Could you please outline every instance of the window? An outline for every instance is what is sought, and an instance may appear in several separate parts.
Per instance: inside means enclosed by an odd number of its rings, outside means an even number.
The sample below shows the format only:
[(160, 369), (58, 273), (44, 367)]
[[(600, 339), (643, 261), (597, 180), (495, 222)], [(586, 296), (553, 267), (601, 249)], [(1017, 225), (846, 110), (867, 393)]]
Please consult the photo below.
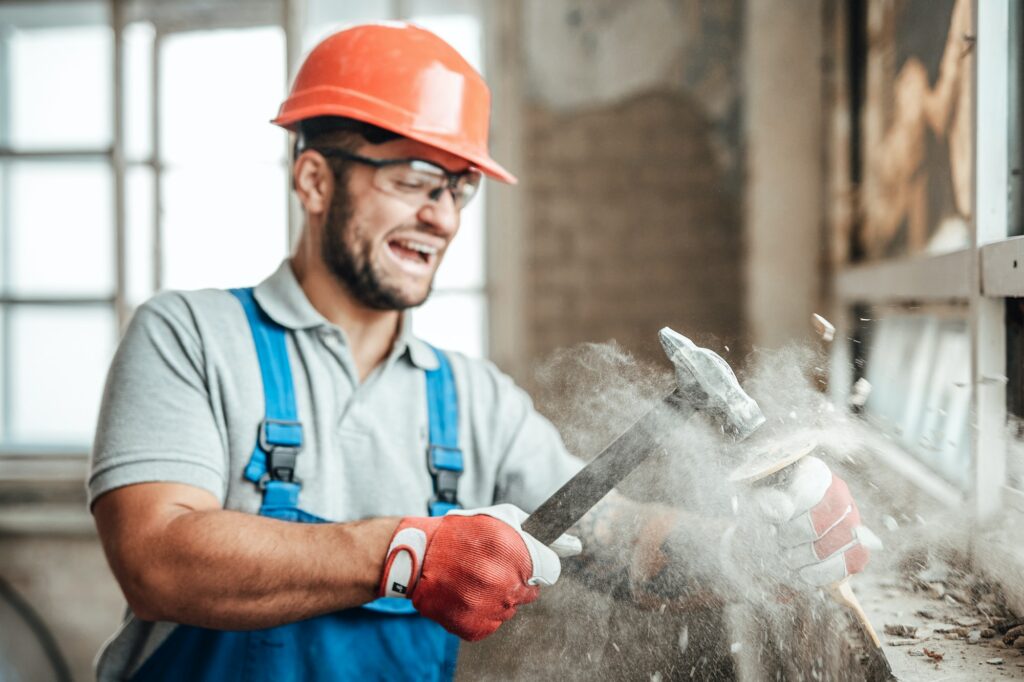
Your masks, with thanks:
[(835, 285), (850, 343), (837, 349), (836, 372), (853, 363), (854, 375), (836, 385), (837, 394), (848, 392), (852, 381), (862, 376), (874, 387), (863, 408), (864, 414), (930, 470), (977, 519), (987, 519), (1011, 505), (1024, 510), (1019, 463), (1013, 461), (1007, 408), (1022, 389), (1019, 300), (1024, 294), (1024, 243), (1011, 201), (1018, 201), (1020, 180), (1019, 101), (1021, 9), (1004, 0), (944, 0), (938, 3), (910, 3), (898, 13), (894, 4), (869, 0), (849, 5), (847, 69), (848, 105), (853, 125), (846, 140), (846, 174), (860, 203), (833, 215), (841, 263)]
[(117, 300), (115, 212), (117, 199), (113, 155), (113, 75), (114, 39), (107, 2), (73, 2), (65, 3), (11, 3), (0, 7), (0, 170), (0, 451), (82, 450), (91, 439), (103, 378), (117, 339)]
[[(397, 17), (400, 12), (443, 36), (483, 71), (484, 5), (480, 0), (302, 2), (229, 0), (171, 3), (89, 0), (0, 3), (0, 454), (85, 453), (90, 445), (105, 374), (121, 331), (137, 306), (161, 289), (255, 285), (286, 256), (296, 220), (290, 196), (288, 140), (268, 123), (288, 90), (287, 64), (297, 65), (299, 42), (305, 49), (341, 24)], [(412, 314), (415, 331), (435, 343), (480, 357), (487, 354), (488, 287), (484, 264), (487, 185), (463, 213), (461, 231), (447, 255), (430, 301)], [(292, 19), (307, 17), (300, 27)]]
[(166, 3), (87, 2), (20, 2), (0, 4), (0, 383), (0, 453), (84, 453), (90, 445), (105, 374), (122, 328), (136, 306), (164, 288), (220, 287), (256, 284), (287, 254), (287, 142), (268, 122), (286, 92), (283, 5), (218, 0), (198, 8)]

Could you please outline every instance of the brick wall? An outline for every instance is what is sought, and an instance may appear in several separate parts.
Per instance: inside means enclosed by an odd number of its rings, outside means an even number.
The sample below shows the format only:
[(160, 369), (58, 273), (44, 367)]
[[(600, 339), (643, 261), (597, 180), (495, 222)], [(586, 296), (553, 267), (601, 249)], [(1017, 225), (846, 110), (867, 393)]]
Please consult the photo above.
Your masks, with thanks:
[(744, 333), (740, 205), (714, 147), (715, 126), (698, 103), (681, 92), (666, 90), (639, 94), (621, 102), (576, 112), (554, 112), (536, 103), (527, 107), (524, 147), (528, 207), (525, 216), (525, 337), (529, 356), (539, 360), (558, 348), (584, 341), (617, 340), (624, 348), (643, 357), (658, 358), (657, 329), (668, 324), (695, 338), (735, 348)]

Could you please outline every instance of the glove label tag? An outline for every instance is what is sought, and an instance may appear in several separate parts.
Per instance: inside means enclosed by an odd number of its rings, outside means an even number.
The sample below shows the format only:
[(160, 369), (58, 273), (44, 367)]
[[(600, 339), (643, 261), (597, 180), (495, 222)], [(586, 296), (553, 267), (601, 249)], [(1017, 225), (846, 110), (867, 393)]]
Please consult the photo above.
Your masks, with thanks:
[(384, 580), (381, 584), (387, 586), (384, 596), (389, 597), (409, 598), (421, 573), (422, 565), (422, 558), (426, 548), (426, 535), (421, 529), (409, 527), (396, 533), (390, 545), (384, 569)]

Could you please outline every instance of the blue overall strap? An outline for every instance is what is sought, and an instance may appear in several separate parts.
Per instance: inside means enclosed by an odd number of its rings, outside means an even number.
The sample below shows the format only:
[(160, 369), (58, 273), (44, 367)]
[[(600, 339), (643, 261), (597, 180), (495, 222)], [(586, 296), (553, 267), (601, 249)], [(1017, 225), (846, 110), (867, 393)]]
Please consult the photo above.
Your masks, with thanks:
[[(427, 460), (428, 470), (433, 480), (434, 494), (428, 502), (428, 512), (430, 516), (441, 516), (451, 510), (461, 507), (457, 498), (457, 484), (464, 467), (462, 452), (458, 446), (458, 403), (454, 380), (449, 362), (446, 356), (436, 348), (432, 348), (439, 361), (439, 368), (425, 371), (430, 439), (427, 450)], [(410, 600), (401, 598), (383, 597), (363, 605), (364, 609), (393, 614), (411, 614), (417, 613)], [(459, 640), (454, 639), (454, 647)]]
[(229, 290), (242, 303), (254, 340), (261, 373), (265, 404), (265, 415), (259, 426), (257, 444), (245, 470), (245, 478), (265, 488), (268, 481), (282, 481), (299, 484), (294, 474), (297, 457), (303, 445), (303, 429), (298, 419), (294, 387), (287, 349), (285, 329), (270, 319), (257, 304), (250, 287)]
[(464, 469), (463, 454), (458, 444), (459, 430), (458, 399), (450, 362), (444, 353), (433, 347), (439, 366), (435, 369), (426, 371), (426, 381), (430, 436), (427, 455), (428, 468), (433, 480), (434, 494), (427, 505), (430, 516), (440, 516), (461, 506), (457, 498), (457, 484)]

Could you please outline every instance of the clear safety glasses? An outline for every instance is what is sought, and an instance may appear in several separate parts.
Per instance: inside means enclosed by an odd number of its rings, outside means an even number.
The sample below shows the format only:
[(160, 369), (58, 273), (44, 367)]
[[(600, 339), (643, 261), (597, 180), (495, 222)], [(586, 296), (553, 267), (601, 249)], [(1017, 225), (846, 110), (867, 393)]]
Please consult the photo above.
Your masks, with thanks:
[(326, 157), (339, 157), (375, 168), (373, 183), (376, 188), (388, 194), (402, 199), (412, 206), (419, 207), (428, 201), (435, 202), (440, 198), (443, 191), (447, 190), (451, 193), (456, 208), (461, 210), (476, 193), (482, 178), (478, 170), (469, 170), (454, 174), (431, 162), (416, 158), (396, 159), (377, 159), (366, 157), (338, 148), (317, 148), (313, 149)]

